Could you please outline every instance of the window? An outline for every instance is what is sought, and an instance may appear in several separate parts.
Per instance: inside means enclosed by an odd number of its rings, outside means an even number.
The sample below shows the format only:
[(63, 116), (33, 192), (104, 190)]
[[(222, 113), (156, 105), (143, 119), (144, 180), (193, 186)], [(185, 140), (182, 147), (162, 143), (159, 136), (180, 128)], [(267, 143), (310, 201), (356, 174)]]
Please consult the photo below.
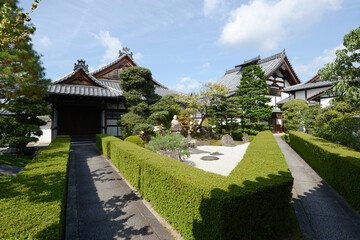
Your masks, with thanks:
[(122, 116), (125, 112), (122, 110), (106, 110), (106, 118), (109, 120), (120, 120), (121, 118), (121, 114)]

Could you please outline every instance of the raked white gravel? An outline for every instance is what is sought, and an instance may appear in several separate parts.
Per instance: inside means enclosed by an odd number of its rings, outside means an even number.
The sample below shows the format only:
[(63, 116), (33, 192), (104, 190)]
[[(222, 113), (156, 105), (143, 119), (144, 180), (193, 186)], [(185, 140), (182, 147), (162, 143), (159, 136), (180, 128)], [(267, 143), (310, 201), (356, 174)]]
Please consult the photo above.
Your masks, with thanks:
[[(191, 154), (184, 162), (202, 170), (215, 173), (220, 174), (224, 176), (228, 176), (231, 172), (243, 158), (244, 155), (250, 143), (244, 143), (246, 144), (238, 145), (233, 147), (217, 146), (200, 146), (196, 148), (209, 153)], [(204, 156), (210, 156), (210, 153), (217, 152), (224, 154), (222, 155), (215, 155), (220, 159), (211, 161), (201, 160), (200, 158)]]

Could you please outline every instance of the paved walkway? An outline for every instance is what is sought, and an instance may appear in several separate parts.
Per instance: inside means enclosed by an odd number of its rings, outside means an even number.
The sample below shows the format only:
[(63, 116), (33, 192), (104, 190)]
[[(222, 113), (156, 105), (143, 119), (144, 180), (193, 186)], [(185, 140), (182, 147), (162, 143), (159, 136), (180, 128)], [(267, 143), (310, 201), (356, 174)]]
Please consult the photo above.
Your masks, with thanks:
[(303, 237), (303, 239), (322, 240), (337, 240), (341, 239), (352, 240), (360, 240), (360, 217), (353, 210), (309, 165), (286, 143), (282, 140), (280, 135), (274, 135), (277, 142), (284, 155), (290, 170), (294, 178), (293, 195), (293, 204)]
[(104, 157), (100, 153), (93, 144), (87, 145), (72, 146), (70, 156), (66, 224), (66, 234), (65, 239), (145, 239), (173, 239), (171, 236), (148, 209), (141, 200), (130, 188)]
[(15, 176), (21, 171), (25, 168), (23, 167), (19, 167), (3, 164), (1, 165), (0, 166), (0, 174)]

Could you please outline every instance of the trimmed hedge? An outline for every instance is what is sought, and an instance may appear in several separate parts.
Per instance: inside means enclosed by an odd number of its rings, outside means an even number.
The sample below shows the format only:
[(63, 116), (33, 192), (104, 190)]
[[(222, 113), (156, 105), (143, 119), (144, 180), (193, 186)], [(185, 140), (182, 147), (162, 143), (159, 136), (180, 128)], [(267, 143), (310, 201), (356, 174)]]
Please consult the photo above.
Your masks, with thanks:
[(67, 171), (70, 147), (70, 137), (63, 137), (56, 139), (44, 150), (29, 163), (22, 172), (21, 172), (9, 182), (0, 185), (0, 239), (59, 239), (63, 238), (65, 214)]
[(110, 143), (116, 141), (122, 141), (122, 140), (116, 137), (106, 134), (97, 134), (96, 137), (96, 145), (99, 150), (106, 158), (110, 158), (111, 152)]
[(360, 212), (360, 153), (352, 149), (339, 144), (336, 144), (321, 138), (304, 133), (291, 131), (290, 134), (290, 144), (293, 149), (324, 179), (341, 195), (343, 196), (356, 211)]
[(142, 137), (136, 136), (130, 136), (126, 138), (125, 137), (124, 141), (131, 142), (139, 146), (144, 148), (145, 146), (144, 141), (140, 138)]
[[(179, 161), (154, 153), (130, 143), (117, 141), (111, 142), (111, 161), (125, 177), (142, 195), (146, 200), (151, 201), (153, 206), (172, 226), (178, 230), (185, 239), (273, 239), (283, 237), (285, 232), (290, 237), (300, 233), (294, 211), (290, 202), (293, 179), (289, 171), (283, 155), (270, 131), (258, 134), (249, 147), (243, 159), (233, 171), (227, 177), (201, 170)], [(96, 138), (101, 141), (107, 137)]]

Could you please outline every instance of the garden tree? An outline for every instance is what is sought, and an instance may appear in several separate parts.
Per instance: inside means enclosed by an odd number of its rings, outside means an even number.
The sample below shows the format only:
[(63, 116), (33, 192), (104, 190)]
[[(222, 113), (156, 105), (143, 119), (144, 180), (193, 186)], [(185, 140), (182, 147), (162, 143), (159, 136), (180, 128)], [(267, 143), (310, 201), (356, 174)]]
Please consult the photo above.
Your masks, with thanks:
[(148, 118), (151, 112), (150, 110), (150, 106), (159, 100), (160, 96), (155, 93), (155, 88), (154, 84), (152, 80), (152, 75), (150, 70), (148, 69), (136, 66), (137, 67), (130, 67), (120, 72), (118, 76), (122, 79), (120, 82), (120, 86), (123, 91), (123, 95), (126, 101), (126, 104), (128, 109), (128, 113), (124, 114), (118, 124), (123, 125), (126, 129), (126, 135), (141, 134), (144, 138), (144, 140), (148, 140), (149, 136), (153, 134), (154, 126), (148, 122)]
[(239, 84), (237, 93), (238, 99), (238, 108), (242, 110), (242, 114), (240, 115), (241, 121), (241, 128), (243, 132), (252, 135), (269, 128), (261, 121), (268, 121), (271, 116), (272, 112), (272, 106), (268, 105), (272, 98), (264, 96), (269, 94), (269, 90), (268, 86), (266, 82), (266, 74), (262, 71), (260, 66), (256, 65), (252, 65), (244, 68), (242, 72), (242, 77)]
[[(0, 145), (11, 144), (16, 146), (18, 153), (28, 142), (35, 141), (42, 133), (40, 126), (46, 124), (36, 116), (49, 114), (50, 110), (47, 106), (47, 103), (43, 100), (46, 95), (49, 80), (45, 79), (44, 69), (41, 64), (40, 57), (33, 49), (30, 38), (24, 38), (24, 39), (7, 44), (0, 48), (0, 109), (7, 110), (14, 114), (12, 116), (0, 115)], [(18, 12), (14, 10), (11, 13), (7, 8), (6, 18), (15, 21)], [(19, 24), (14, 26), (22, 28), (25, 32), (32, 27), (25, 24)], [(17, 1), (6, 1), (10, 5), (12, 9), (17, 9)]]
[(315, 129), (313, 133), (316, 136), (321, 137), (334, 142), (342, 144), (360, 151), (360, 119), (353, 116), (360, 114), (360, 111), (355, 111), (354, 106), (350, 104), (350, 101), (333, 101), (331, 106), (321, 110), (320, 114), (316, 118), (316, 122)]
[(148, 119), (148, 122), (151, 123), (159, 125), (160, 124), (166, 129), (170, 129), (171, 127), (171, 122), (173, 118), (174, 115), (179, 115), (181, 112), (179, 105), (175, 99), (177, 95), (175, 94), (170, 94), (162, 97), (159, 101), (152, 105), (150, 107), (151, 114)]
[(297, 131), (300, 127), (304, 127), (304, 115), (307, 110), (309, 107), (306, 101), (302, 99), (294, 99), (285, 103), (282, 108), (283, 113), (282, 114), (285, 128), (285, 132), (290, 132), (288, 131), (293, 130)]
[(303, 118), (305, 128), (307, 133), (310, 133), (314, 132), (316, 125), (317, 121), (316, 118), (320, 113), (322, 111), (321, 106), (320, 104), (310, 105), (306, 110), (305, 108)]
[(30, 13), (27, 12), (23, 13), (22, 10), (17, 8), (17, 0), (1, 0), (0, 3), (0, 48), (6, 47), (10, 44), (13, 44), (25, 39), (29, 38), (31, 34), (35, 31), (35, 27), (25, 24), (31, 20), (30, 15), (37, 7), (40, 0), (35, 0), (32, 4), (31, 8)]
[(334, 62), (326, 64), (323, 68), (318, 71), (322, 79), (334, 81), (334, 86), (332, 90), (335, 96), (345, 99), (351, 99), (352, 104), (355, 102), (359, 107), (360, 103), (360, 38), (360, 26), (359, 28), (352, 30), (344, 36), (343, 40), (343, 44), (345, 48), (336, 51), (336, 59)]

